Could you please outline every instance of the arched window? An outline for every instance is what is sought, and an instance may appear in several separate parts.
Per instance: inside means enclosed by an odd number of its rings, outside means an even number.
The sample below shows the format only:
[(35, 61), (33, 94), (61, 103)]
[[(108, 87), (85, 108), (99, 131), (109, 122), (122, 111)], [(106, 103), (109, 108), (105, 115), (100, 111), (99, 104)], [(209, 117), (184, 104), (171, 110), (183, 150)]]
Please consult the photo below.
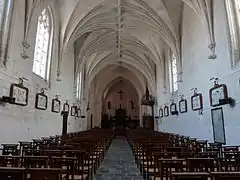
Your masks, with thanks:
[(82, 81), (82, 74), (80, 71), (77, 76), (76, 87), (76, 96), (77, 100), (80, 100), (81, 98), (81, 93), (82, 85), (81, 87)]
[(228, 18), (229, 31), (230, 43), (231, 57), (232, 63), (231, 61), (232, 67), (235, 67), (239, 61), (240, 59), (240, 52), (239, 54), (240, 46), (240, 41), (239, 37), (240, 33), (240, 0), (226, 0), (226, 7)]
[(172, 92), (172, 93), (177, 91), (178, 89), (178, 84), (177, 69), (177, 61), (176, 57), (173, 52), (170, 52), (169, 70), (169, 76), (170, 88), (170, 92)]
[(52, 47), (52, 36), (53, 30), (52, 25), (50, 19), (50, 13), (48, 8), (47, 8), (43, 10), (38, 19), (37, 33), (36, 38), (35, 49), (33, 67), (33, 72), (41, 77), (46, 80), (50, 79), (49, 78), (50, 68), (50, 63)]

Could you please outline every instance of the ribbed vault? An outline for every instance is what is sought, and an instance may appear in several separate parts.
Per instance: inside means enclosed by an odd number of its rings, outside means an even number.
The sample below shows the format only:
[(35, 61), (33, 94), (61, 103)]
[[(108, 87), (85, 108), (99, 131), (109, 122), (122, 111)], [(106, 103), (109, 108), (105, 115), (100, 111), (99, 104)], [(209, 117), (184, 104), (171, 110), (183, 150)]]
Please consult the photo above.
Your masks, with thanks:
[(71, 20), (76, 17), (76, 13), (79, 12), (77, 7), (81, 6), (81, 0), (76, 6), (65, 29), (64, 40), (62, 46), (62, 51), (66, 50), (73, 43), (85, 36), (84, 43), (79, 47), (75, 47), (77, 52), (76, 55), (77, 59), (76, 64), (76, 73), (82, 70), (83, 66), (86, 67), (86, 75), (90, 80), (86, 86), (89, 87), (92, 79), (106, 66), (115, 64), (116, 65), (126, 67), (132, 70), (134, 74), (142, 74), (144, 78), (143, 81), (147, 82), (154, 87), (155, 71), (156, 64), (163, 64), (161, 57), (161, 48), (153, 48), (154, 46), (161, 47), (167, 46), (171, 48), (178, 57), (179, 53), (179, 43), (177, 35), (174, 33), (174, 29), (164, 5), (161, 1), (152, 0), (148, 3), (142, 0), (107, 0), (103, 1), (99, 1), (98, 5), (95, 0), (96, 7), (90, 6), (89, 11), (81, 12), (78, 20)]
[[(33, 15), (41, 11), (42, 8), (46, 7), (50, 4), (55, 4), (59, 9), (53, 8), (54, 16), (54, 25), (61, 27), (59, 39), (59, 58), (58, 76), (60, 75), (62, 62), (66, 57), (63, 55), (75, 44), (76, 59), (75, 66), (75, 73), (82, 71), (84, 66), (88, 79), (95, 75), (94, 73), (97, 69), (108, 65), (110, 60), (116, 63), (123, 60), (125, 64), (130, 64), (134, 66), (150, 76), (155, 75), (155, 65), (163, 70), (165, 62), (163, 51), (168, 48), (174, 52), (178, 61), (178, 72), (182, 74), (181, 65), (181, 55), (180, 51), (181, 47), (181, 15), (184, 3), (190, 7), (200, 18), (209, 36), (209, 47), (212, 53), (208, 58), (216, 58), (215, 51), (215, 43), (212, 13), (213, 0), (89, 0), (85, 1), (79, 0), (55, 0), (41, 1), (27, 0), (26, 22), (24, 28), (24, 42), (28, 40), (28, 33), (31, 26), (31, 22), (35, 20)], [(145, 80), (153, 84), (155, 83), (148, 77), (146, 75)], [(88, 81), (89, 85), (92, 82)]]
[[(80, 71), (83, 75), (83, 99), (81, 99), (83, 106), (89, 104), (94, 114), (100, 119), (102, 97), (109, 89), (114, 82), (120, 78), (125, 78), (132, 84), (137, 91), (139, 98), (143, 96), (147, 84), (154, 97), (157, 93), (157, 73), (163, 80), (161, 86), (166, 86), (168, 53), (172, 51), (175, 55), (177, 59), (178, 74), (182, 74), (181, 51), (181, 26), (184, 3), (190, 7), (201, 19), (205, 28), (209, 35), (210, 50), (213, 52), (212, 57), (214, 57), (215, 43), (214, 37), (213, 22), (211, 18), (212, 0), (86, 0), (50, 0), (59, 5), (59, 27), (61, 27), (59, 39), (59, 46), (58, 79), (61, 79), (62, 62), (67, 60), (68, 52), (74, 52), (75, 56), (74, 66), (75, 78)], [(33, 10), (47, 5), (44, 0), (37, 4), (35, 0), (28, 0), (28, 4), (32, 11), (28, 11), (30, 15)], [(27, 38), (27, 27), (26, 29), (26, 40)]]

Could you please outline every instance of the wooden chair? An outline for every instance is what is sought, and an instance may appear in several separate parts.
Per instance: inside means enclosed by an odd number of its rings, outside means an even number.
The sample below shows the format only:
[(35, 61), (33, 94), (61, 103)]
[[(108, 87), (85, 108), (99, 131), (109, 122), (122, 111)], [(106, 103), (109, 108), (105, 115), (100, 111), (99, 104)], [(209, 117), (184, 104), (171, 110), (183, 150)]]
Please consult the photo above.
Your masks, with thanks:
[(4, 167), (0, 167), (0, 179), (3, 180), (26, 180), (26, 172), (25, 168), (20, 168)]
[(27, 170), (28, 175), (29, 179), (30, 180), (62, 180), (62, 169), (45, 168), (31, 168)]
[(2, 144), (3, 148), (2, 151), (2, 155), (19, 155), (18, 145), (19, 146), (18, 144)]
[(5, 167), (19, 167), (21, 156), (13, 156), (5, 155), (1, 155), (0, 158), (0, 166)]
[(171, 177), (171, 173), (174, 172), (182, 172), (184, 170), (185, 166), (184, 164), (185, 160), (186, 159), (159, 159), (158, 161), (159, 167), (160, 177), (161, 180), (169, 180)]
[(216, 171), (217, 166), (216, 159), (212, 158), (188, 158), (186, 163), (187, 167), (187, 171), (192, 172), (203, 172)]
[(240, 159), (238, 158), (233, 158), (229, 157), (231, 158), (219, 158), (218, 161), (219, 171), (223, 171), (227, 172), (225, 171), (229, 172), (240, 171)]
[(210, 174), (206, 172), (174, 172), (172, 173), (171, 174), (171, 180), (208, 180), (210, 176)]
[(48, 156), (23, 156), (21, 162), (21, 166), (27, 168), (48, 168), (48, 164), (49, 158)]
[(239, 180), (240, 178), (240, 172), (211, 172), (211, 176), (213, 177), (213, 180)]

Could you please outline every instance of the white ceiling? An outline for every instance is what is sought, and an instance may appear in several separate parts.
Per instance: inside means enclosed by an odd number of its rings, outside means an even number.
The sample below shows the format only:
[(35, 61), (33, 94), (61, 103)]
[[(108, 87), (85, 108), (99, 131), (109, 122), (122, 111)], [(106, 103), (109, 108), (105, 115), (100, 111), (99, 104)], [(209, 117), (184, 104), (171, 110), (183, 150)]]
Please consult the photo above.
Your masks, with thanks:
[[(177, 57), (180, 57), (180, 37), (179, 37), (182, 18), (183, 3), (187, 3), (192, 9), (200, 15), (201, 6), (202, 0), (59, 0), (60, 10), (60, 18), (62, 23), (61, 38), (61, 50), (63, 54), (70, 45), (70, 48), (74, 42), (75, 46), (77, 59), (76, 64), (77, 68), (75, 74), (85, 65), (87, 73), (87, 77), (91, 80), (87, 83), (91, 83), (98, 74), (105, 74), (105, 78), (110, 79), (109, 72), (106, 67), (119, 67), (126, 68), (132, 72), (136, 77), (145, 77), (144, 81), (153, 86), (155, 80), (156, 66), (163, 69), (164, 59), (163, 52), (170, 48), (174, 52)], [(108, 70), (115, 71), (117, 68), (111, 68)], [(119, 72), (119, 76), (124, 75)]]

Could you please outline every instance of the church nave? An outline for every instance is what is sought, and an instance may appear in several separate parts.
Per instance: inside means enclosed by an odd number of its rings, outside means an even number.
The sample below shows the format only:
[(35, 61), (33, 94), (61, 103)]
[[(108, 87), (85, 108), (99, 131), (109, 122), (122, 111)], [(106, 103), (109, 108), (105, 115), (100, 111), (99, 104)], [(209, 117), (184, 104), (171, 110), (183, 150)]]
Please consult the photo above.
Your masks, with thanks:
[(239, 136), (240, 120), (240, 0), (0, 0), (0, 180), (77, 180), (110, 179), (183, 180), (195, 179), (204, 180), (239, 180), (240, 168), (240, 140)]

